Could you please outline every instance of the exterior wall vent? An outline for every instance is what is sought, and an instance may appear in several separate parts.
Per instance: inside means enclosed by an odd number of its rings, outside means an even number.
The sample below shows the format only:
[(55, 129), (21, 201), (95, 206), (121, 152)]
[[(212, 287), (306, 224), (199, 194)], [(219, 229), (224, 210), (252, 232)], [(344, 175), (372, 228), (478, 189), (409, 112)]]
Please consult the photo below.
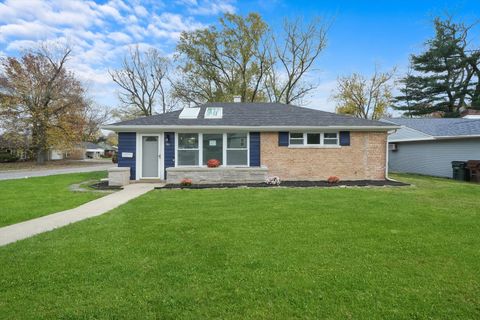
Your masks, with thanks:
[(236, 103), (241, 103), (241, 96), (235, 95), (237, 96), (233, 96), (233, 102)]

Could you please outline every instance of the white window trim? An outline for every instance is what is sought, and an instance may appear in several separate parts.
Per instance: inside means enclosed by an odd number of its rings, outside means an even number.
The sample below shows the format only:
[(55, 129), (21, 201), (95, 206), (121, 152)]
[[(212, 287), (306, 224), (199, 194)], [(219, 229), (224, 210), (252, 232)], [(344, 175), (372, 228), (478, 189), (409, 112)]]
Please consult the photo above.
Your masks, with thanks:
[[(247, 145), (246, 148), (228, 148), (228, 144), (227, 133), (224, 133), (224, 146), (225, 144), (224, 152), (225, 166), (228, 167), (250, 167), (250, 132), (247, 132), (246, 137), (247, 141)], [(247, 164), (245, 165), (228, 165), (227, 152), (228, 151), (236, 151), (234, 150), (242, 151), (246, 150), (247, 152)], [(233, 133), (242, 133), (240, 132), (230, 132)]]
[[(291, 148), (341, 148), (340, 143), (340, 133), (338, 132), (289, 132), (289, 143), (288, 147)], [(324, 144), (324, 134), (327, 133), (336, 133), (337, 135), (337, 143), (335, 144)], [(290, 141), (291, 137), (291, 133), (302, 133), (303, 135), (303, 144), (291, 144)], [(308, 144), (307, 139), (307, 134), (320, 134), (320, 144)], [(294, 140), (297, 139), (299, 140), (301, 138), (293, 138)]]
[[(175, 132), (175, 167), (198, 167), (202, 160), (202, 155), (203, 157), (202, 151), (203, 147), (201, 142), (203, 137), (201, 133), (183, 132)], [(199, 163), (196, 164), (198, 165), (179, 165), (178, 162), (178, 152), (179, 150), (183, 150), (198, 151), (199, 155)], [(179, 149), (178, 144), (179, 140), (178, 135), (184, 133), (193, 134), (197, 134), (198, 143), (198, 147), (197, 148)]]
[[(207, 167), (207, 165), (203, 165), (203, 133), (199, 132), (175, 132), (175, 167)], [(227, 165), (228, 160), (227, 157), (227, 150), (245, 150), (245, 148), (227, 148), (227, 134), (226, 132), (220, 133), (210, 132), (207, 134), (222, 134), (222, 147), (223, 163), (220, 167), (250, 167), (250, 132), (247, 132), (246, 138), (247, 140), (247, 165)], [(198, 149), (178, 149), (178, 135), (183, 133), (192, 133), (198, 135)], [(178, 165), (178, 150), (199, 150), (199, 162), (195, 165)], [(243, 133), (241, 132), (227, 132), (229, 133)]]

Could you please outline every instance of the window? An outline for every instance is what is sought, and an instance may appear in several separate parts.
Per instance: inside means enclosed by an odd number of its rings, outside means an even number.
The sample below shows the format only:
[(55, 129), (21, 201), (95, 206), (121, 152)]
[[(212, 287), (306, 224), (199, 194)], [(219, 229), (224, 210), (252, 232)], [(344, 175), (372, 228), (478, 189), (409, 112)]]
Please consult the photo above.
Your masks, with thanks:
[(289, 144), (293, 146), (339, 146), (339, 138), (338, 133), (334, 132), (329, 133), (290, 133), (289, 139), (290, 143)]
[(233, 166), (249, 166), (249, 134), (245, 132), (243, 133), (178, 133), (177, 138), (177, 145), (176, 166), (206, 166), (209, 159), (218, 159), (222, 165)]
[(203, 165), (207, 165), (207, 160), (214, 159), (219, 160), (222, 165), (223, 163), (223, 134), (203, 134), (203, 149), (202, 147), (203, 153)]
[(290, 133), (290, 144), (293, 145), (303, 145), (304, 143), (304, 134), (302, 133)]
[(319, 133), (308, 133), (307, 136), (307, 145), (320, 145), (321, 138), (321, 134)]
[(187, 166), (191, 165), (195, 166), (199, 164), (199, 141), (197, 133), (178, 133), (178, 147), (177, 162), (179, 166)]
[(324, 133), (323, 136), (323, 144), (326, 145), (338, 145), (338, 134), (336, 133)]
[(226, 153), (227, 161), (227, 165), (239, 165), (248, 166), (248, 137), (247, 133), (227, 133), (227, 148)]

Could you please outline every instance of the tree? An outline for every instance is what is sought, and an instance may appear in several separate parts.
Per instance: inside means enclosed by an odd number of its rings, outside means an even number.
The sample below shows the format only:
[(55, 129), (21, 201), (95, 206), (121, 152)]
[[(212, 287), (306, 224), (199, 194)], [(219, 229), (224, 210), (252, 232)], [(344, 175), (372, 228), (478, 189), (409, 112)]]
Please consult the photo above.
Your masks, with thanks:
[(395, 109), (405, 111), (406, 115), (416, 116), (439, 113), (446, 117), (458, 117), (462, 109), (470, 107), (480, 108), (480, 94), (479, 75), (480, 51), (471, 49), (468, 37), (471, 26), (467, 26), (463, 23), (456, 23), (450, 18), (443, 20), (437, 17), (434, 21), (435, 33), (434, 38), (427, 40), (425, 44), (426, 48), (425, 52), (417, 55), (412, 55), (410, 60), (412, 72), (399, 81), (402, 85), (401, 94), (395, 98)]
[[(38, 164), (43, 164), (51, 147), (65, 147), (74, 144), (80, 140), (83, 128), (84, 94), (84, 89), (74, 75), (66, 69), (65, 65), (71, 53), (70, 48), (57, 45), (48, 46), (44, 44), (36, 51), (31, 50), (18, 59), (13, 57), (8, 57), (2, 61), (3, 70), (1, 84), (8, 98), (2, 100), (0, 107), (1, 111), (1, 117), (6, 120), (23, 119), (18, 124), (17, 130), (29, 130), (31, 134), (31, 144)], [(23, 122), (24, 128), (19, 127)]]
[(374, 74), (369, 78), (359, 74), (355, 73), (347, 77), (340, 77), (338, 80), (338, 87), (336, 92), (333, 97), (337, 102), (336, 113), (351, 115), (359, 118), (372, 119), (379, 119), (387, 113), (392, 97), (392, 86), (391, 81), (394, 75), (394, 70), (387, 72), (379, 72), (376, 68)]
[(101, 131), (100, 126), (104, 124), (111, 118), (111, 114), (110, 110), (97, 106), (92, 100), (88, 100), (86, 104), (83, 117), (85, 122), (82, 141), (96, 142), (102, 135)]
[[(283, 33), (279, 36), (273, 34), (273, 54), (270, 55), (271, 60), (275, 61), (277, 66), (269, 69), (266, 87), (269, 98), (271, 102), (279, 102), (290, 104), (303, 98), (311, 91), (317, 87), (314, 83), (310, 83), (304, 80), (304, 76), (308, 73), (323, 50), (326, 46), (327, 27), (317, 18), (305, 25), (302, 24), (302, 20), (298, 18), (292, 21), (285, 20), (283, 26)], [(284, 73), (285, 77), (279, 75)]]
[(119, 98), (122, 106), (118, 113), (121, 118), (129, 118), (141, 116), (149, 116), (156, 113), (155, 109), (158, 105), (163, 113), (167, 112), (174, 106), (170, 99), (168, 89), (170, 81), (168, 75), (170, 68), (170, 61), (165, 57), (163, 57), (157, 49), (151, 48), (144, 52), (140, 52), (139, 47), (136, 46), (130, 49), (129, 53), (124, 57), (121, 68), (109, 72), (114, 82), (120, 87)]
[(271, 31), (259, 14), (251, 13), (245, 17), (233, 14), (227, 14), (221, 18), (218, 26), (182, 33), (177, 47), (179, 66), (181, 77), (175, 84), (175, 95), (185, 102), (197, 104), (208, 101), (220, 101), (231, 102), (234, 96), (239, 95), (242, 102), (266, 101), (281, 102), (289, 104), (300, 101), (305, 95), (317, 86), (309, 81), (305, 77), (312, 68), (326, 44), (326, 27), (317, 19), (304, 26), (301, 20), (285, 21), (282, 32), (278, 33)]
[(208, 28), (187, 32), (182, 32), (177, 48), (178, 54), (177, 58), (181, 63), (179, 67), (182, 76), (175, 86), (175, 94), (183, 101), (197, 104), (207, 101), (232, 101), (233, 96), (240, 95), (242, 102), (250, 102), (263, 100), (261, 89), (265, 74), (271, 64), (268, 60), (265, 45), (267, 30), (267, 25), (257, 13), (250, 13), (246, 18), (233, 14), (227, 14), (220, 19), (220, 27), (212, 26)]

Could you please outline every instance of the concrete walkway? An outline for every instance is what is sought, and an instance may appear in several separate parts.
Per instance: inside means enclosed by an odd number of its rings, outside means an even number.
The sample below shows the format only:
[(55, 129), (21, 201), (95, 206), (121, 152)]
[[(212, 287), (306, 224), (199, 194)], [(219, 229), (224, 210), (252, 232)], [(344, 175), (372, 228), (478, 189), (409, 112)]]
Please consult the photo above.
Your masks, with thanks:
[(59, 168), (55, 169), (33, 170), (20, 170), (4, 171), (0, 172), (0, 180), (15, 179), (19, 179), (31, 177), (47, 176), (51, 175), (71, 173), (78, 173), (99, 171), (103, 171), (116, 165), (111, 163), (105, 163), (107, 164), (93, 165), (85, 165), (77, 167)]
[(87, 203), (75, 208), (26, 221), (12, 225), (0, 228), (0, 246), (2, 246), (16, 241), (31, 237), (37, 234), (53, 230), (57, 228), (89, 218), (101, 215), (147, 192), (162, 184), (144, 183), (136, 183), (128, 185), (122, 190)]

